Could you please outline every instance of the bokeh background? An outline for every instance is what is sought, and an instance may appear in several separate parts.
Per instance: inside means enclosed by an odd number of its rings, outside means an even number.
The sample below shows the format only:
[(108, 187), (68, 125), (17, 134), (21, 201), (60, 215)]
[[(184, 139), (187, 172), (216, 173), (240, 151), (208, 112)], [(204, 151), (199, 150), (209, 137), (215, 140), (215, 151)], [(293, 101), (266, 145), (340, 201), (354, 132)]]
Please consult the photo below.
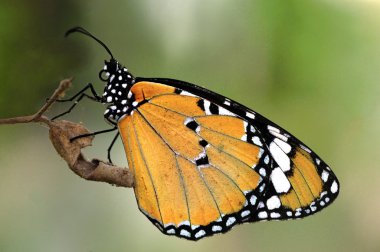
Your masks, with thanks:
[[(64, 1), (21, 1), (1, 0), (0, 5), (0, 117), (31, 114), (41, 106), (63, 78), (75, 76), (73, 94), (89, 82), (93, 82), (101, 94), (103, 87), (97, 77), (107, 53), (93, 41), (78, 34), (66, 39), (62, 36), (67, 29), (77, 25), (85, 27), (103, 40), (111, 49), (114, 55), (137, 76), (175, 78), (198, 84), (245, 104), (289, 130), (317, 152), (334, 170), (341, 182), (341, 195), (333, 205), (317, 215), (296, 221), (255, 223), (236, 227), (229, 233), (208, 238), (195, 243), (161, 234), (138, 210), (132, 190), (84, 180), (72, 173), (50, 145), (47, 129), (36, 125), (0, 125), (0, 251), (243, 251), (380, 251), (380, 154), (379, 150), (380, 96), (380, 0), (314, 0), (265, 1), (223, 0), (184, 0)], [(65, 119), (83, 123), (93, 131), (108, 128), (103, 119), (104, 106), (85, 101)], [(106, 158), (106, 150), (113, 135), (97, 136), (92, 147), (85, 151), (88, 157)], [(117, 164), (126, 165), (122, 144), (118, 142), (112, 153)], [(54, 115), (66, 108), (65, 104), (58, 104), (48, 115)]]

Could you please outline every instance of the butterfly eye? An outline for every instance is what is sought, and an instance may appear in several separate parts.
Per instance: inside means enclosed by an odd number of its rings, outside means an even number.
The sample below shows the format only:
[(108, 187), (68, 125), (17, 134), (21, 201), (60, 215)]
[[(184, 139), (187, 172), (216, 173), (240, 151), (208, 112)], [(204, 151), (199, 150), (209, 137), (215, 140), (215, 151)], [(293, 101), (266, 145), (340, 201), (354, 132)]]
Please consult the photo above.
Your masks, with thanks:
[(100, 80), (105, 81), (103, 82), (107, 82), (109, 78), (109, 74), (106, 70), (102, 70), (99, 72), (99, 76)]

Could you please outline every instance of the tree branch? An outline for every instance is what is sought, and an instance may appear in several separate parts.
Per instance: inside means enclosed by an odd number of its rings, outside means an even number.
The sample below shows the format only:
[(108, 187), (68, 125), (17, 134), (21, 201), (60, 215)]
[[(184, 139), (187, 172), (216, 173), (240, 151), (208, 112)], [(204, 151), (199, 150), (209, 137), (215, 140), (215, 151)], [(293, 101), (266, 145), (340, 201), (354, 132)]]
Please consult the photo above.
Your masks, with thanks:
[(63, 120), (52, 121), (47, 117), (43, 115), (54, 103), (59, 98), (63, 97), (66, 91), (72, 84), (72, 79), (66, 79), (61, 81), (58, 87), (41, 109), (32, 115), (10, 118), (0, 119), (0, 124), (12, 124), (37, 122), (49, 126), (49, 138), (58, 153), (67, 163), (70, 169), (79, 176), (87, 180), (106, 182), (113, 185), (124, 187), (133, 187), (133, 177), (129, 169), (115, 166), (100, 160), (96, 159), (89, 161), (85, 158), (81, 151), (85, 147), (90, 146), (94, 136), (80, 138), (70, 143), (70, 139), (79, 135), (90, 133), (83, 125)]

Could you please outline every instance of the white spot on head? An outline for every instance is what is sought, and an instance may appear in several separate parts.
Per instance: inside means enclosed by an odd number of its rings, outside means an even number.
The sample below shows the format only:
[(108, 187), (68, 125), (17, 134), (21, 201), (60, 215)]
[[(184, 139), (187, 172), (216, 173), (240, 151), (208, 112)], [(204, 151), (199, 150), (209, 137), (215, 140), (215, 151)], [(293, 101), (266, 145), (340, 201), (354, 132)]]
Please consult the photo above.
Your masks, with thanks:
[(254, 195), (253, 194), (250, 198), (250, 203), (251, 205), (255, 205), (256, 203), (257, 197)]
[(236, 222), (236, 218), (231, 216), (231, 217), (228, 218), (226, 222), (226, 226), (229, 226)]
[(269, 148), (271, 154), (276, 162), (284, 172), (289, 171), (290, 169), (290, 160), (289, 158), (284, 152), (275, 142), (271, 142)]
[(199, 238), (205, 236), (206, 232), (204, 230), (200, 230), (196, 233), (195, 234), (195, 238)]
[(241, 217), (243, 218), (249, 215), (250, 213), (250, 211), (249, 210), (245, 210), (241, 213)]
[(335, 194), (338, 190), (338, 185), (336, 181), (334, 181), (331, 186), (330, 191), (331, 189), (331, 192)]
[(213, 232), (217, 232), (222, 230), (222, 227), (218, 225), (214, 225), (213, 227), (212, 225), (212, 230)]
[(246, 116), (251, 119), (255, 119), (255, 115), (254, 114), (250, 112), (246, 112)]
[(267, 212), (265, 211), (260, 212), (258, 214), (258, 218), (263, 219), (267, 218), (268, 216)]
[(278, 167), (276, 167), (272, 172), (270, 176), (272, 182), (275, 189), (277, 193), (285, 193), (289, 191), (291, 187), (291, 185), (289, 181), (282, 170)]
[(279, 208), (281, 206), (281, 202), (278, 196), (275, 195), (271, 197), (267, 200), (266, 204), (268, 209), (271, 210)]
[(291, 146), (287, 143), (278, 138), (275, 138), (274, 141), (287, 155), (291, 150)]
[(189, 233), (187, 230), (182, 229), (180, 232), (180, 235), (186, 237), (191, 237), (190, 231)]
[(325, 170), (323, 170), (321, 177), (324, 182), (327, 182), (329, 175), (329, 173)]

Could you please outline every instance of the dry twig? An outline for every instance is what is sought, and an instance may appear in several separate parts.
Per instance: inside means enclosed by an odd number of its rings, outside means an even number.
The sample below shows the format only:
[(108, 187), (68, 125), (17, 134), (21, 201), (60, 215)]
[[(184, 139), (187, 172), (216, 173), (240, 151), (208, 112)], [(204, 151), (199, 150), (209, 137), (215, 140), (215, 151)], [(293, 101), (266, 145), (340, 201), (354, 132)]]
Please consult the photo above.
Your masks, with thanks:
[(0, 124), (12, 124), (37, 122), (49, 126), (49, 136), (52, 143), (58, 153), (67, 163), (70, 169), (79, 176), (87, 180), (106, 182), (117, 186), (128, 187), (133, 187), (133, 177), (128, 168), (118, 167), (96, 159), (88, 161), (81, 152), (81, 149), (90, 145), (94, 137), (86, 137), (77, 139), (71, 143), (70, 139), (76, 136), (89, 133), (89, 132), (83, 125), (63, 120), (50, 121), (50, 119), (43, 115), (57, 99), (63, 97), (66, 90), (70, 87), (72, 83), (71, 79), (66, 79), (61, 81), (58, 87), (42, 108), (36, 113), (32, 115), (10, 118), (0, 119)]

